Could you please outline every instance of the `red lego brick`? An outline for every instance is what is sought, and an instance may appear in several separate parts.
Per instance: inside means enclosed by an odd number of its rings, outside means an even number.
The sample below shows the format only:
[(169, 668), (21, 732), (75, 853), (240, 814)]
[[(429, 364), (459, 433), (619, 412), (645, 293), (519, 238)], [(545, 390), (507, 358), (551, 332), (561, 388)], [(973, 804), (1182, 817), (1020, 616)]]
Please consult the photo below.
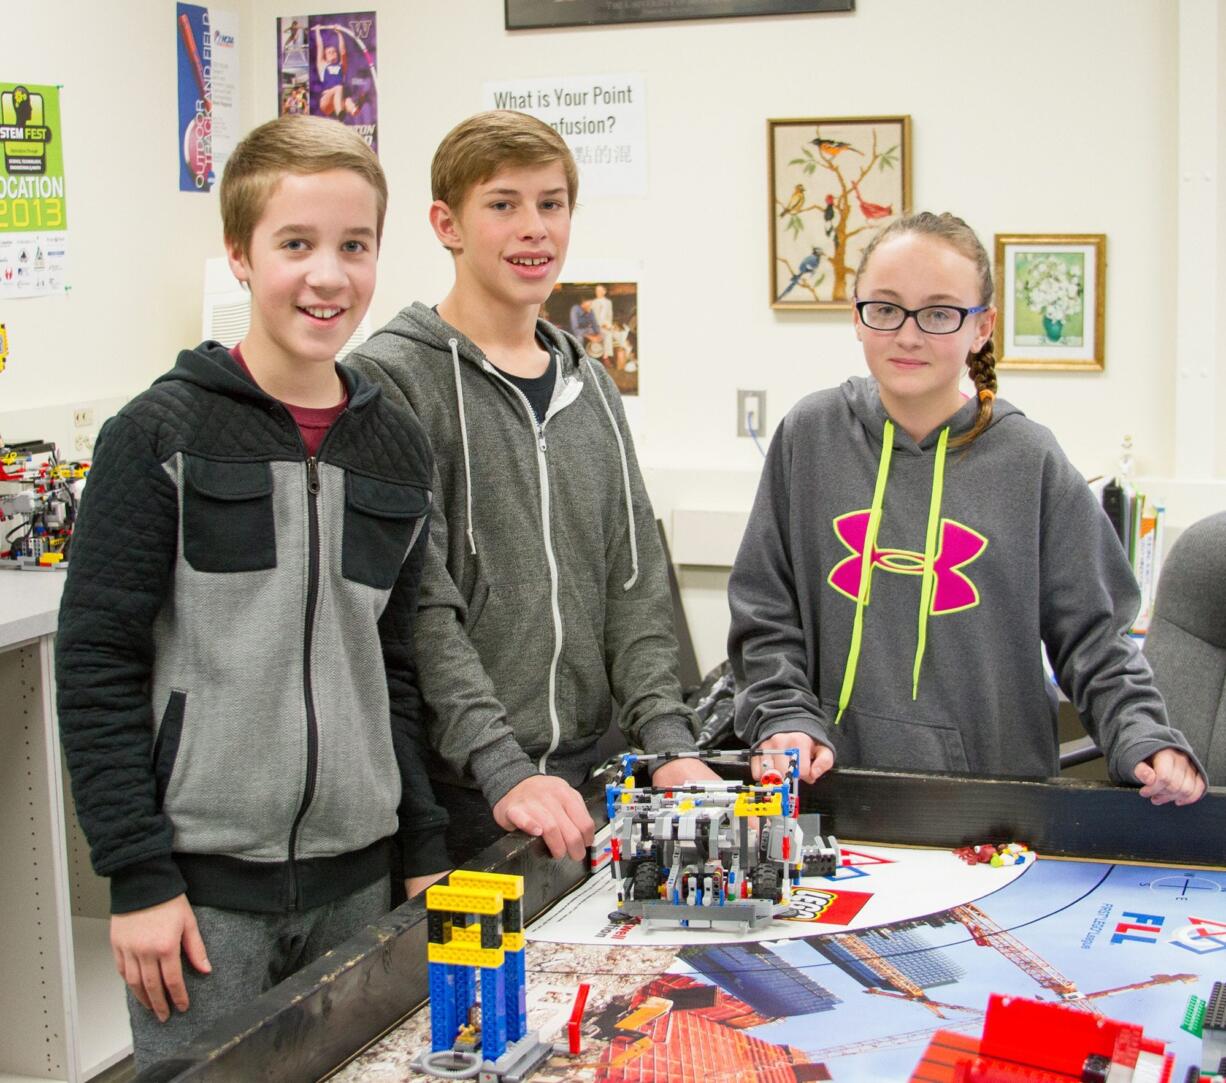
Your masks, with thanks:
[(909, 1083), (955, 1083), (955, 1071), (958, 1064), (968, 1061), (978, 1053), (979, 1047), (978, 1039), (951, 1031), (937, 1030), (910, 1078)]

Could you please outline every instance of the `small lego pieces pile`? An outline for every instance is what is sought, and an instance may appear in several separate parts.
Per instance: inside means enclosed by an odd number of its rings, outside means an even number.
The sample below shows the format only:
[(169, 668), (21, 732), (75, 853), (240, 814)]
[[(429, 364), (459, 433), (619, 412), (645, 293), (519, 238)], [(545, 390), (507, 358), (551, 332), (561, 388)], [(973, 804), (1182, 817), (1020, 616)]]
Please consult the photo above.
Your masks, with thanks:
[(994, 867), (1021, 865), (1025, 863), (1027, 854), (1031, 853), (1029, 847), (1024, 844), (1014, 842), (1006, 844), (983, 844), (975, 846), (966, 846), (953, 850), (954, 854), (969, 865), (988, 864)]

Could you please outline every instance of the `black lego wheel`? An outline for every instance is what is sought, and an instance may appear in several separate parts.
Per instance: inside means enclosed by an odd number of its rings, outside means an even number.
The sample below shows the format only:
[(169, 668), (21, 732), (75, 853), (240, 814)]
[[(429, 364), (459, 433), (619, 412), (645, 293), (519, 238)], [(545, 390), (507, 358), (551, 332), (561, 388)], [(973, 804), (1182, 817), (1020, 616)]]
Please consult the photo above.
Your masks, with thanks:
[(752, 878), (754, 897), (769, 898), (772, 902), (779, 903), (782, 898), (782, 891), (780, 871), (777, 867), (767, 864), (761, 864), (754, 871)]
[(647, 901), (659, 898), (659, 867), (655, 862), (648, 860), (640, 863), (635, 869), (633, 879), (633, 899), (640, 901)]

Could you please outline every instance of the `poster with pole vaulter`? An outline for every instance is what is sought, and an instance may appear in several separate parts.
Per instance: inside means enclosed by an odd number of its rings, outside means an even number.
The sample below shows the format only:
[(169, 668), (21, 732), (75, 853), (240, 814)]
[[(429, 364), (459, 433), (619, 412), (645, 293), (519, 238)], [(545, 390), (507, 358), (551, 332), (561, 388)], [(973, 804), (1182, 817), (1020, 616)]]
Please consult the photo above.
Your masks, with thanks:
[(378, 152), (377, 20), (374, 11), (339, 14), (296, 15), (280, 17), (277, 21), (278, 74), (278, 106), (280, 114), (308, 114), (336, 120), (349, 126), (359, 133), (372, 149)]
[(66, 288), (65, 273), (67, 222), (63, 141), (58, 86), (0, 79), (0, 299), (28, 298), (61, 292)]
[(193, 4), (177, 3), (176, 10), (177, 86), (178, 118), (176, 133), (180, 191), (209, 192), (220, 177), (226, 160), (236, 144), (240, 133), (238, 90), (239, 70), (237, 15)]

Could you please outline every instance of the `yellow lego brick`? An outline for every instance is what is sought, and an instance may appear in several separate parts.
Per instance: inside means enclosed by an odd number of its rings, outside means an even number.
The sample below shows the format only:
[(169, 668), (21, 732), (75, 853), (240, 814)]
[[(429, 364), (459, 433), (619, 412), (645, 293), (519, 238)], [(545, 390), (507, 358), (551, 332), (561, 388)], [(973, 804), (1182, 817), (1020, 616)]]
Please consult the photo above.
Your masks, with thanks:
[[(474, 925), (467, 928), (453, 930), (451, 942), (467, 947), (480, 947), (481, 941), (481, 930), (479, 925)], [(501, 950), (516, 951), (523, 950), (525, 943), (523, 932), (503, 933), (501, 937)]]
[(497, 968), (504, 964), (505, 955), (503, 949), (482, 949), (458, 945), (453, 942), (445, 945), (428, 944), (428, 962), (484, 968)]
[(677, 811), (684, 812), (692, 810), (695, 806), (693, 800), (688, 798), (681, 801), (677, 804)]
[(478, 888), (497, 891), (507, 900), (514, 900), (522, 898), (524, 890), (523, 877), (518, 875), (487, 873), (465, 870), (456, 870), (450, 874), (449, 885), (453, 887)]
[(500, 892), (477, 888), (468, 888), (436, 885), (427, 889), (427, 910), (443, 910), (462, 913), (492, 915), (501, 914), (503, 909), (503, 897)]
[(777, 793), (763, 801), (753, 801), (749, 793), (741, 793), (737, 798), (733, 811), (733, 815), (738, 817), (751, 816), (777, 816), (782, 815), (782, 796)]
[(459, 928), (453, 929), (452, 938), (451, 942), (470, 947), (480, 947), (481, 943), (481, 930), (480, 925), (473, 925), (466, 928)]

